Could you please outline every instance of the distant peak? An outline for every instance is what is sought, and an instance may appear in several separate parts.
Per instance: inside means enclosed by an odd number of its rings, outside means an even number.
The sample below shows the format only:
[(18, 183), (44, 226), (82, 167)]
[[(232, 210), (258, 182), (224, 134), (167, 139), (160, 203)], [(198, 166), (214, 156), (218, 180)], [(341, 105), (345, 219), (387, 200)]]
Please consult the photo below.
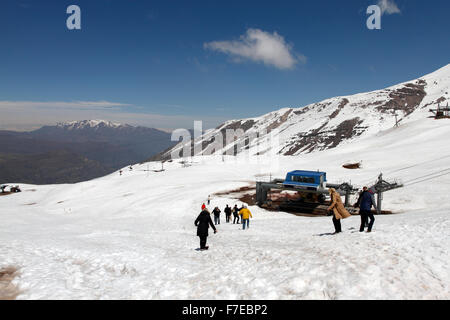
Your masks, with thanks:
[(82, 120), (80, 121), (76, 121), (62, 122), (57, 124), (57, 126), (71, 130), (74, 129), (95, 128), (104, 127), (117, 128), (125, 126), (129, 126), (105, 120)]

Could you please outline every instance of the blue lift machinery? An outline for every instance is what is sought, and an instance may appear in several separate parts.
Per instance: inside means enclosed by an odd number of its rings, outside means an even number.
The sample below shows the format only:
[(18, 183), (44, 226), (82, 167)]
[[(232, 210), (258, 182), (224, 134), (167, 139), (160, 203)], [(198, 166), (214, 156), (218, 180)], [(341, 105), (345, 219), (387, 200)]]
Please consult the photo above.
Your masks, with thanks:
[[(275, 179), (269, 182), (256, 182), (256, 202), (258, 206), (273, 209), (317, 215), (328, 215), (327, 208), (326, 197), (329, 193), (329, 188), (334, 188), (340, 195), (345, 197), (344, 205), (350, 212), (355, 213), (355, 209), (351, 206), (350, 201), (351, 196), (357, 193), (359, 189), (355, 188), (352, 184), (347, 182), (341, 183), (328, 183), (326, 172), (314, 171), (297, 170), (288, 172), (285, 179)], [(381, 206), (384, 192), (401, 187), (403, 185), (396, 183), (391, 183), (384, 180), (382, 174), (380, 174), (376, 183), (370, 187), (377, 195), (377, 204), (378, 214), (382, 213)], [(273, 190), (279, 193), (283, 191), (294, 191), (297, 196), (295, 200), (281, 201), (275, 203), (268, 196)]]

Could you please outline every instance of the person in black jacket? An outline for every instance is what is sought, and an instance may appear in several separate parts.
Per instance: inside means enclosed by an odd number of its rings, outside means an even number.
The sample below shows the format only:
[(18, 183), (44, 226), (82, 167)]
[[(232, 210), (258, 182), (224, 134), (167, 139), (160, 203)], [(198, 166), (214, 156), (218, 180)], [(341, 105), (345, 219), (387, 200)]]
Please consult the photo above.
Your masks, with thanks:
[(224, 210), (224, 211), (226, 215), (226, 223), (229, 223), (231, 220), (231, 216), (232, 212), (230, 207), (227, 204), (226, 207)]
[(215, 234), (217, 231), (211, 219), (210, 212), (206, 209), (204, 209), (199, 215), (195, 221), (195, 226), (197, 226), (197, 236), (200, 237), (200, 250), (206, 250), (209, 248), (206, 244), (208, 235), (208, 230), (210, 225), (213, 229)]
[(237, 223), (236, 222), (236, 220), (238, 225), (239, 223), (239, 210), (236, 204), (233, 209), (233, 213), (234, 217), (233, 224)]
[(214, 217), (214, 224), (220, 224), (220, 216), (221, 210), (217, 207), (215, 207), (213, 211)]
[(365, 186), (359, 197), (357, 203), (353, 207), (360, 207), (360, 215), (361, 219), (360, 232), (364, 232), (364, 230), (369, 219), (370, 219), (367, 232), (371, 232), (375, 219), (371, 211), (372, 206), (377, 209), (375, 202), (373, 190), (369, 190)]

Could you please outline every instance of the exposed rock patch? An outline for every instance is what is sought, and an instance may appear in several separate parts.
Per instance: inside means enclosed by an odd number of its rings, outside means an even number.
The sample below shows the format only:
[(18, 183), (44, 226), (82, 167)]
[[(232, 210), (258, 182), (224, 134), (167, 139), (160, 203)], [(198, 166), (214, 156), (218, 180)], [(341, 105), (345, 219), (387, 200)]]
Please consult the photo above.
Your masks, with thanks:
[(321, 150), (333, 148), (337, 146), (343, 141), (352, 137), (361, 135), (365, 131), (366, 127), (358, 127), (364, 122), (358, 117), (352, 119), (343, 121), (335, 129), (322, 131), (322, 130), (328, 123), (328, 121), (326, 122), (318, 128), (311, 131), (306, 134), (302, 133), (298, 135), (299, 140), (295, 141), (288, 146), (288, 150), (281, 152), (285, 155), (293, 155), (300, 151), (300, 150), (307, 153), (317, 150)]
[(349, 100), (345, 98), (341, 101), (341, 102), (338, 107), (329, 117), (330, 119), (334, 119), (340, 112), (349, 102)]
[(409, 83), (403, 87), (395, 90), (390, 93), (389, 96), (391, 99), (386, 103), (376, 108), (379, 111), (383, 113), (392, 113), (396, 111), (401, 111), (405, 117), (410, 114), (417, 109), (426, 95), (426, 93), (424, 89), (425, 85), (421, 81), (421, 84), (417, 84)]
[(289, 116), (292, 112), (294, 110), (290, 109), (288, 111), (284, 113), (281, 117), (270, 124), (267, 128), (267, 133), (269, 133), (273, 130), (277, 128), (287, 121), (287, 120)]

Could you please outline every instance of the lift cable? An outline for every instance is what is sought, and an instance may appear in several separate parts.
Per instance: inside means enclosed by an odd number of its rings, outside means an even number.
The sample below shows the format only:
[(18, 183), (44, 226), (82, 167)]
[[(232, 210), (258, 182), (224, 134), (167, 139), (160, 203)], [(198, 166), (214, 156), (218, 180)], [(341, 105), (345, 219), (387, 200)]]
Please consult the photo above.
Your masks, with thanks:
[(430, 177), (433, 176), (443, 174), (445, 172), (450, 171), (450, 168), (445, 168), (447, 169), (444, 169), (434, 172), (411, 179), (408, 180), (403, 183), (408, 184), (409, 184), (416, 181), (417, 180), (425, 179)]
[[(405, 167), (391, 171), (385, 172), (386, 175), (389, 175), (393, 173), (405, 170), (422, 165), (426, 164), (445, 159), (450, 158), (450, 154), (442, 157), (435, 159), (427, 161)], [(421, 178), (429, 176), (431, 174), (427, 174), (427, 175), (408, 180), (405, 183), (405, 184)], [(372, 184), (373, 182), (377, 180), (378, 176), (376, 177), (375, 177), (365, 184), (364, 185), (368, 186)], [(441, 171), (435, 173), (431, 173), (432, 175), (438, 173), (449, 170), (450, 168), (446, 168), (448, 169), (440, 170)]]
[(425, 161), (424, 162), (412, 165), (391, 171), (386, 172), (387, 175), (397, 172), (401, 171), (415, 167), (425, 164), (426, 164), (440, 160), (447, 159), (445, 158), (450, 158), (450, 155), (446, 155), (446, 156), (441, 157), (433, 160)]
[(407, 184), (406, 187), (416, 184), (420, 183), (434, 179), (450, 174), (450, 170), (449, 172), (443, 173), (442, 174), (427, 178), (422, 180), (416, 181), (412, 183)]

